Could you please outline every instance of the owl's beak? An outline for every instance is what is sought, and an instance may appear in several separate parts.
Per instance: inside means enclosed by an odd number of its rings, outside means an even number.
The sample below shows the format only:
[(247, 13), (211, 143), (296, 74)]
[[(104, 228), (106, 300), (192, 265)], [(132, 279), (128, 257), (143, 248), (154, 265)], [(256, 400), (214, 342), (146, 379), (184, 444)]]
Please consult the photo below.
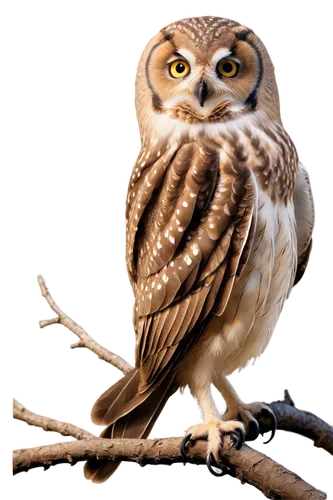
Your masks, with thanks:
[(197, 97), (201, 107), (203, 107), (206, 100), (209, 94), (209, 88), (205, 80), (202, 79), (199, 83), (195, 91), (196, 97)]

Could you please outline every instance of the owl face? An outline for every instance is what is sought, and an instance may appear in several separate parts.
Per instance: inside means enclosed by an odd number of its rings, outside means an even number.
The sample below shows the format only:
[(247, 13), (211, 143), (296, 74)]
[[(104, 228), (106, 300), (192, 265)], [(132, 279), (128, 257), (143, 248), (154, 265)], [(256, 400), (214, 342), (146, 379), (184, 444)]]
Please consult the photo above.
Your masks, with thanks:
[(168, 26), (152, 39), (145, 50), (139, 66), (137, 81), (137, 106), (139, 123), (149, 116), (152, 121), (152, 114), (165, 116), (189, 125), (228, 122), (260, 110), (279, 116), (279, 105), (273, 67), (267, 52), (259, 38), (249, 29), (233, 21), (221, 18), (204, 17), (186, 19)]
[(234, 37), (223, 37), (208, 50), (202, 51), (189, 39), (181, 33), (176, 33), (173, 37), (158, 45), (152, 53), (147, 65), (147, 76), (155, 96), (156, 112), (164, 112), (178, 119), (190, 122), (207, 121), (219, 121), (226, 118), (230, 119), (234, 113), (239, 114), (253, 108), (257, 89), (260, 84), (262, 76), (262, 61), (256, 48), (247, 42)]

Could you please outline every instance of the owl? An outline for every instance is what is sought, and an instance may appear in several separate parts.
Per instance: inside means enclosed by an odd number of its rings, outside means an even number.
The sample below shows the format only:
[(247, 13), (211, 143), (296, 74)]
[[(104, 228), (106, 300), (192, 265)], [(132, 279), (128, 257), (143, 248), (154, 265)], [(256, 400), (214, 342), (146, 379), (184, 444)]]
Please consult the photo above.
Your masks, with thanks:
[[(228, 19), (212, 17), (183, 19), (164, 28), (149, 42), (140, 60), (136, 81), (136, 107), (142, 146), (129, 182), (126, 212), (127, 233), (126, 252), (127, 269), (135, 298), (133, 319), (136, 338), (135, 368), (105, 392), (92, 408), (92, 422), (107, 426), (100, 436), (107, 438), (146, 438), (167, 401), (177, 390), (188, 386), (201, 408), (203, 421), (187, 430), (181, 448), (185, 459), (189, 446), (198, 439), (207, 440), (207, 466), (215, 475), (224, 473), (213, 468), (219, 463), (222, 437), (230, 433), (237, 449), (246, 440), (254, 440), (261, 430), (261, 415), (270, 421), (273, 437), (276, 426), (275, 415), (262, 403), (244, 403), (228, 380), (227, 376), (259, 356), (266, 348), (285, 302), (295, 284), (302, 278), (311, 251), (314, 209), (308, 174), (298, 159), (296, 149), (281, 122), (278, 92), (272, 62), (264, 45), (251, 29)], [(85, 464), (85, 476), (95, 482), (103, 482), (116, 470), (118, 462), (90, 460)], [(219, 413), (211, 392), (213, 384), (226, 402), (225, 414)]]

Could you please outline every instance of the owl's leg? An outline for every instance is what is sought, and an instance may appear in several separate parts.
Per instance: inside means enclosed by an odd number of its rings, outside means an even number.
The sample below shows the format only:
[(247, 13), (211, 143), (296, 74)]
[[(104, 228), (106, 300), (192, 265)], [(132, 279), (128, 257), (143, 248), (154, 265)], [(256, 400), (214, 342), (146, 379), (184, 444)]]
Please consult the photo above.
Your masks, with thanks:
[(264, 443), (266, 444), (273, 439), (277, 426), (276, 418), (273, 412), (268, 406), (263, 403), (258, 402), (247, 404), (242, 401), (226, 377), (221, 375), (215, 375), (213, 381), (215, 386), (219, 391), (225, 400), (227, 408), (226, 412), (222, 415), (222, 419), (228, 421), (231, 419), (241, 420), (245, 426), (246, 434), (246, 439), (250, 441), (256, 439), (260, 433), (271, 431), (271, 437)]
[(220, 460), (220, 452), (223, 436), (227, 434), (231, 434), (237, 450), (241, 447), (245, 439), (244, 427), (242, 423), (234, 420), (230, 421), (223, 421), (215, 405), (211, 392), (211, 381), (208, 379), (200, 382), (194, 382), (190, 384), (190, 390), (197, 400), (202, 411), (203, 417), (203, 423), (191, 427), (187, 429), (185, 438), (182, 442), (181, 449), (183, 455), (186, 460), (187, 456), (187, 446), (197, 440), (208, 440), (207, 453), (207, 465), (210, 471), (216, 475), (223, 475), (225, 471), (221, 468), (222, 473), (218, 474), (212, 469)]

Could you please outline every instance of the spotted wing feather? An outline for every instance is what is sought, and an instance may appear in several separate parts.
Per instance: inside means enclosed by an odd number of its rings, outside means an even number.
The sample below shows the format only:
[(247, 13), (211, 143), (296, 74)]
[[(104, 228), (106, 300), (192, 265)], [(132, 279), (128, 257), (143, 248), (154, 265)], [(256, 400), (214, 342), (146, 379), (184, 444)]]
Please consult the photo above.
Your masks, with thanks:
[[(144, 210), (138, 213), (131, 209), (128, 221), (129, 232), (136, 225), (135, 235), (130, 234), (129, 239), (132, 243), (133, 286), (136, 298), (134, 320), (137, 337), (136, 364), (140, 371), (140, 393), (151, 390), (174, 368), (195, 341), (212, 314), (221, 315), (225, 308), (235, 280), (244, 266), (251, 246), (256, 222), (256, 192), (254, 176), (245, 161), (236, 160), (203, 144), (190, 143), (173, 152), (161, 178), (151, 191), (150, 199), (146, 198)], [(141, 188), (147, 184), (143, 178)], [(151, 174), (147, 171), (147, 179)]]

